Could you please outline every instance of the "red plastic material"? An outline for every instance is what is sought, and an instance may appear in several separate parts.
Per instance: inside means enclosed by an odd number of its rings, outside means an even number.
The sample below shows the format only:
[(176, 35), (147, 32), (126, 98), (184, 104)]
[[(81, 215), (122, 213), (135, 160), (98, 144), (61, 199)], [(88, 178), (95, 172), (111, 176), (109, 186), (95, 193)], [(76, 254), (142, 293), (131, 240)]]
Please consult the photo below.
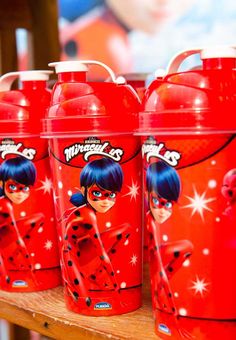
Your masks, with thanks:
[(236, 211), (235, 207), (236, 197), (235, 187), (236, 173), (236, 161), (234, 156), (236, 148), (236, 121), (235, 117), (236, 101), (236, 87), (235, 58), (215, 58), (203, 60), (203, 70), (198, 70), (169, 74), (162, 79), (155, 80), (147, 90), (143, 103), (143, 109), (140, 115), (140, 128), (139, 132), (142, 136), (143, 172), (144, 176), (146, 225), (145, 246), (150, 264), (152, 295), (156, 332), (160, 337), (177, 339), (186, 338), (209, 339), (234, 338), (236, 333), (233, 322), (236, 318), (236, 307), (234, 302), (236, 298), (236, 273), (233, 268), (236, 260), (236, 228)]
[(44, 115), (50, 101), (50, 92), (46, 87), (46, 81), (24, 81), (20, 90), (11, 90), (4, 92), (0, 92), (0, 289), (12, 292), (26, 292), (42, 290), (58, 286), (61, 280), (53, 202), (51, 176), (49, 168), (48, 147), (46, 141), (39, 138), (40, 128), (40, 120)]
[[(215, 59), (204, 60), (204, 65), (207, 68), (202, 70), (190, 71), (168, 75), (161, 80), (155, 80), (147, 89), (143, 103), (143, 111), (140, 115), (140, 131), (149, 131), (153, 133), (156, 128), (157, 134), (171, 132), (172, 134), (195, 133), (201, 133), (212, 132), (219, 133), (222, 131), (235, 131), (236, 127), (236, 119), (232, 108), (236, 103), (236, 70), (228, 66), (233, 65), (231, 60), (226, 62), (227, 68), (215, 68)], [(226, 64), (221, 61), (222, 67)], [(227, 119), (224, 118), (227, 111)], [(217, 66), (219, 61), (217, 58)], [(213, 64), (213, 68), (209, 67)]]
[(56, 136), (62, 134), (83, 133), (99, 135), (104, 133), (108, 134), (112, 131), (118, 133), (130, 133), (138, 127), (137, 113), (140, 109), (140, 105), (138, 97), (130, 85), (122, 85), (110, 82), (94, 83), (96, 82), (86, 82), (80, 77), (84, 72), (67, 72), (59, 75), (59, 79), (53, 90), (53, 96), (51, 106), (47, 117), (44, 121), (44, 127), (45, 135), (50, 136)]
[(53, 90), (52, 101), (47, 117), (44, 122), (44, 134), (49, 138), (56, 202), (56, 215), (59, 222), (58, 231), (60, 239), (62, 271), (65, 285), (65, 301), (69, 309), (81, 314), (99, 316), (120, 314), (132, 311), (141, 306), (142, 267), (141, 195), (140, 164), (141, 160), (139, 139), (132, 136), (132, 132), (137, 126), (138, 113), (140, 105), (137, 95), (130, 86), (113, 83), (94, 83), (82, 81), (79, 74), (67, 72), (66, 77), (62, 72)]
[(45, 113), (50, 101), (51, 96), (50, 91), (46, 86), (46, 81), (38, 81), (22, 81), (22, 89), (18, 90), (13, 90), (4, 92), (0, 92), (0, 109), (1, 131), (1, 135), (15, 135), (22, 134), (26, 135), (33, 134), (39, 134), (42, 129), (40, 120), (44, 117)]
[(145, 85), (146, 79), (148, 75), (147, 73), (128, 73), (124, 74), (119, 75), (123, 77), (124, 77), (127, 83), (128, 84), (134, 88), (138, 95), (141, 100), (142, 100), (145, 93), (146, 88)]

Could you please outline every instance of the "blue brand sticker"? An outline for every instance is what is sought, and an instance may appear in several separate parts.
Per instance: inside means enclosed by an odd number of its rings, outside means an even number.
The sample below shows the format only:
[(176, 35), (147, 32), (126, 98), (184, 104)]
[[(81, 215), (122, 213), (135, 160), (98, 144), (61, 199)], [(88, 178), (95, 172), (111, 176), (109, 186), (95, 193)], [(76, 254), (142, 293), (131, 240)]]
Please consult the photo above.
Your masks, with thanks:
[(111, 304), (110, 304), (106, 302), (98, 302), (100, 303), (96, 303), (94, 306), (94, 310), (111, 310), (112, 308)]
[(163, 324), (159, 324), (158, 327), (158, 331), (166, 335), (170, 335), (169, 336), (171, 335), (171, 331), (170, 330), (167, 326)]
[(28, 283), (22, 280), (16, 280), (12, 283), (12, 287), (28, 287)]

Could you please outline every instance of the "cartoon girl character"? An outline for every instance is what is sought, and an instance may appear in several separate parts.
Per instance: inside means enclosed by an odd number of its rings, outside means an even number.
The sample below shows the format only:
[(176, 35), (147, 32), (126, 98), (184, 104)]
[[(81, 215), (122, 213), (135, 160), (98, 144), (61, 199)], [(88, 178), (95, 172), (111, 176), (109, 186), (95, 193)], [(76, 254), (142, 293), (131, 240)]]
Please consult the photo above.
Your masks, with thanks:
[(101, 232), (97, 223), (97, 213), (106, 213), (115, 205), (117, 197), (122, 188), (123, 178), (123, 173), (120, 165), (109, 158), (104, 158), (92, 161), (85, 166), (80, 175), (80, 179), (81, 193), (74, 194), (71, 198), (71, 203), (77, 207), (71, 212), (66, 221), (64, 242), (62, 258), (63, 257), (64, 280), (68, 291), (75, 301), (80, 297), (88, 307), (92, 305), (92, 300), (89, 294), (89, 290), (106, 290), (120, 292), (115, 272), (112, 265), (111, 258), (115, 256), (116, 248), (121, 239), (130, 237), (128, 231), (129, 225), (126, 224)]
[[(192, 254), (193, 246), (191, 242), (187, 240), (183, 240), (171, 242), (160, 243), (159, 238), (159, 229), (164, 222), (171, 217), (174, 207), (178, 200), (181, 188), (180, 179), (175, 169), (170, 166), (163, 161), (160, 161), (153, 163), (148, 166), (146, 177), (146, 186), (148, 194), (148, 202), (149, 210), (147, 214), (148, 249), (149, 255), (151, 277), (153, 282), (152, 287), (154, 308), (159, 309), (167, 313), (177, 316), (177, 312), (169, 282), (172, 277), (181, 267), (184, 261)], [(183, 331), (179, 330), (182, 336)]]
[(223, 213), (225, 215), (234, 220), (236, 217), (236, 169), (230, 169), (225, 175), (223, 179), (223, 182), (221, 191), (222, 195), (226, 198), (227, 202), (227, 206)]
[[(23, 218), (15, 219), (14, 206), (20, 204), (29, 198), (31, 189), (35, 183), (36, 177), (36, 170), (34, 164), (29, 160), (21, 156), (17, 156), (17, 157), (9, 159), (3, 162), (0, 167), (0, 238), (0, 253), (1, 259), (0, 274), (3, 274), (7, 283), (10, 283), (10, 278), (8, 274), (8, 270), (9, 268), (13, 270), (18, 268), (23, 269), (31, 269), (31, 264), (26, 246), (26, 242), (30, 237), (29, 235), (32, 229), (32, 223), (29, 222), (29, 218)], [(40, 213), (34, 219), (34, 225), (38, 222), (42, 223), (42, 217)]]

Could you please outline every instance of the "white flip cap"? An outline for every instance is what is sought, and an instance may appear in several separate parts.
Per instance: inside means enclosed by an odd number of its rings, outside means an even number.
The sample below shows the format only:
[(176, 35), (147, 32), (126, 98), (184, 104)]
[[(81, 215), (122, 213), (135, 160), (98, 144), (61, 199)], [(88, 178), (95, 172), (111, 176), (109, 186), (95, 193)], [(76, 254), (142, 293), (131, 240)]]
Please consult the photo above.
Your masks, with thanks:
[(18, 78), (22, 81), (39, 81), (41, 80), (46, 81), (49, 79), (49, 75), (53, 73), (52, 71), (46, 70), (33, 70), (29, 71), (23, 71), (13, 72), (7, 73), (0, 77), (0, 91), (9, 91), (14, 81)]
[(55, 71), (58, 75), (58, 73), (71, 72), (86, 72), (88, 71), (88, 67), (83, 62), (79, 61), (75, 60), (77, 61), (67, 61), (55, 62), (49, 63), (50, 68), (51, 67), (55, 67)]
[(217, 46), (210, 46), (202, 49), (201, 54), (200, 52), (201, 58), (202, 60), (206, 59), (221, 58), (236, 58), (236, 48), (231, 46), (221, 45)]
[(28, 71), (21, 71), (19, 74), (19, 79), (22, 81), (28, 81), (39, 80), (46, 81), (50, 78), (49, 77), (51, 73), (52, 75), (53, 71), (47, 70), (32, 70)]

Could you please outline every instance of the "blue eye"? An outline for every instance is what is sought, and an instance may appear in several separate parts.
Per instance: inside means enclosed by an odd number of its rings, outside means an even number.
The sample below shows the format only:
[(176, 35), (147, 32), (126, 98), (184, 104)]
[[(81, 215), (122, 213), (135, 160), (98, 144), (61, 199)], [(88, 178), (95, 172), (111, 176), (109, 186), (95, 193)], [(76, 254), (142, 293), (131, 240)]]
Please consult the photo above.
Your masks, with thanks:
[(92, 194), (96, 197), (101, 197), (102, 195), (102, 193), (98, 191), (92, 191)]
[(8, 187), (12, 190), (14, 191), (18, 188), (14, 185), (12, 184)]
[(23, 188), (24, 193), (25, 192), (27, 192), (31, 189), (27, 186)]
[(165, 205), (166, 208), (171, 209), (173, 205), (171, 202), (166, 202)]
[(160, 202), (159, 201), (156, 197), (153, 197), (152, 200), (154, 204), (155, 205), (159, 205)]
[(116, 193), (113, 192), (109, 194), (109, 197), (113, 199), (116, 197)]

